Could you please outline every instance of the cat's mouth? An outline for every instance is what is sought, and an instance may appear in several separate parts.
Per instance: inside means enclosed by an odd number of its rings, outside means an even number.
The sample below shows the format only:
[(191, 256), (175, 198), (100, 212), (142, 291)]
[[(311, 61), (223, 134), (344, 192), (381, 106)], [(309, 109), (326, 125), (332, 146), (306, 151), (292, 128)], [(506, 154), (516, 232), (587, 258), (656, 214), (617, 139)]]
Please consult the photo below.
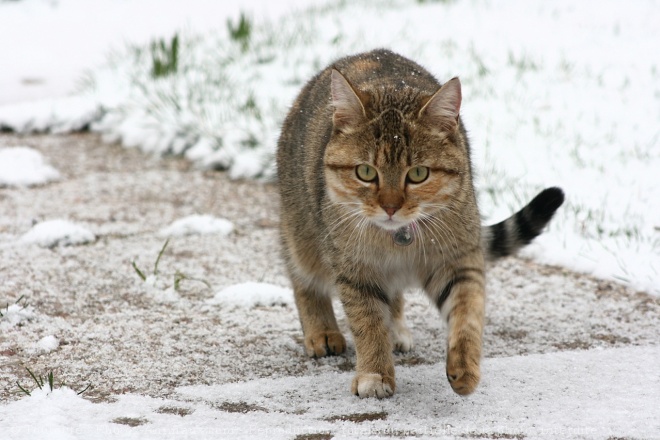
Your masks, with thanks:
[(411, 223), (410, 221), (399, 220), (397, 219), (389, 218), (385, 220), (380, 219), (373, 221), (377, 226), (388, 231), (393, 232), (399, 229), (404, 227), (408, 227)]

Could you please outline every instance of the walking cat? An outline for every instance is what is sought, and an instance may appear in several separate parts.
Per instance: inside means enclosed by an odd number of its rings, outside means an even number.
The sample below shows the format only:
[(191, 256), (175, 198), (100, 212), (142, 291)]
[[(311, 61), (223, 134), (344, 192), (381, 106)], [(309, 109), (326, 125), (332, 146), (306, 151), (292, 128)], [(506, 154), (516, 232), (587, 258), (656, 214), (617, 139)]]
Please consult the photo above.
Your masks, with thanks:
[(304, 335), (306, 354), (319, 357), (344, 353), (347, 344), (338, 327), (330, 295), (338, 292), (354, 339), (357, 356), (356, 375), (352, 383), (352, 392), (361, 397), (388, 397), (396, 391), (392, 350), (406, 352), (412, 349), (412, 337), (404, 321), (402, 292), (409, 287), (423, 288), (448, 323), (446, 375), (453, 390), (462, 396), (474, 391), (479, 381), (484, 309), (484, 260), (509, 255), (538, 235), (565, 199), (560, 188), (545, 189), (520, 211), (503, 222), (482, 229), (473, 186), (468, 139), (460, 118), (461, 86), (457, 77), (441, 85), (432, 75), (416, 63), (387, 50), (378, 50), (340, 59), (315, 76), (302, 90), (284, 121), (277, 154), (278, 175), (281, 198), (281, 242)]

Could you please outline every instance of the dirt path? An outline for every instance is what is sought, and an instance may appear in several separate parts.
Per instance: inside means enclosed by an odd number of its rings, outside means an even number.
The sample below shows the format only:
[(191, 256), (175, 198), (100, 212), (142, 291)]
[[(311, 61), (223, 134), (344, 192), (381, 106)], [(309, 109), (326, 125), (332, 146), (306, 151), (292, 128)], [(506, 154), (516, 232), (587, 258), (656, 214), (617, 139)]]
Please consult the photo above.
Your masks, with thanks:
[[(16, 382), (31, 383), (25, 367), (44, 374), (52, 370), (57, 379), (78, 390), (91, 382), (95, 387), (85, 395), (91, 399), (107, 399), (116, 394), (130, 393), (171, 397), (176, 387), (184, 385), (218, 384), (263, 377), (305, 376), (322, 372), (351, 370), (355, 359), (352, 348), (343, 356), (319, 360), (306, 359), (301, 346), (301, 331), (292, 304), (244, 309), (219, 306), (206, 302), (221, 288), (238, 282), (259, 281), (288, 286), (279, 257), (277, 234), (278, 200), (274, 184), (229, 181), (224, 173), (195, 170), (187, 162), (176, 159), (159, 160), (131, 150), (104, 144), (94, 135), (16, 137), (0, 135), (0, 147), (24, 145), (38, 149), (64, 177), (58, 182), (35, 188), (0, 188), (0, 305), (11, 304), (23, 295), (34, 311), (34, 318), (0, 333), (0, 402), (20, 398)], [(484, 356), (491, 358), (521, 354), (640, 345), (656, 345), (660, 339), (660, 299), (649, 295), (559, 269), (511, 257), (489, 271), (489, 294)], [(229, 236), (200, 235), (172, 239), (161, 260), (160, 271), (165, 278), (179, 272), (208, 282), (211, 288), (200, 282), (184, 280), (175, 298), (150, 288), (138, 278), (130, 263), (149, 269), (165, 241), (156, 231), (189, 214), (208, 214), (232, 220), (236, 231)], [(422, 295), (411, 294), (406, 312), (417, 345), (410, 355), (397, 355), (398, 365), (437, 364), (444, 359), (444, 326)], [(49, 249), (15, 243), (36, 221), (64, 218), (84, 225), (99, 237), (93, 244)], [(46, 352), (35, 344), (42, 338), (51, 334), (60, 341), (57, 350)], [(345, 319), (340, 319), (346, 334)]]

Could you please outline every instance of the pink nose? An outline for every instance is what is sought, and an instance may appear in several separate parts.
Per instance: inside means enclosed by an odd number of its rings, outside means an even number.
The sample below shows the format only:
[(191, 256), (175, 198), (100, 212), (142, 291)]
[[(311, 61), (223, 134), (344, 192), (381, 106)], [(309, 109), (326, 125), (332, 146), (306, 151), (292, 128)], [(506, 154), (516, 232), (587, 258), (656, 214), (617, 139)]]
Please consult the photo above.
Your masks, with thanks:
[(382, 206), (382, 207), (388, 215), (390, 217), (392, 217), (400, 207), (401, 206)]

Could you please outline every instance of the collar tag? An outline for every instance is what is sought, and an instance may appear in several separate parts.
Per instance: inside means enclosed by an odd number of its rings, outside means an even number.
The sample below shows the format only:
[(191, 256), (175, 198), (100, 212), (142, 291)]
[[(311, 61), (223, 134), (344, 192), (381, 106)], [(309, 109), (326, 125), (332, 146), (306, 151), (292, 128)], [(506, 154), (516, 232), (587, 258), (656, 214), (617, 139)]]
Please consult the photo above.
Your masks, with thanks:
[(392, 236), (394, 243), (400, 246), (407, 246), (411, 244), (414, 240), (414, 236), (411, 227), (408, 225), (398, 229), (392, 233)]

